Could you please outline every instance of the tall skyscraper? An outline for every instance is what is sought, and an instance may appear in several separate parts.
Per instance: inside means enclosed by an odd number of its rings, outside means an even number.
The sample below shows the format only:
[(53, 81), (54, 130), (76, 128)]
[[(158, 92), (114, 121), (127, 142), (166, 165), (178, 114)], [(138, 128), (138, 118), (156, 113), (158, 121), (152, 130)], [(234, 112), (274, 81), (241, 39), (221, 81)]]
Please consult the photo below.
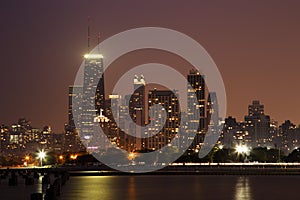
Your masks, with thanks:
[[(120, 136), (119, 134), (120, 130), (118, 125), (120, 122), (120, 111), (121, 101), (121, 97), (120, 95), (112, 94), (114, 95), (109, 95), (109, 97), (110, 98), (106, 99), (106, 116), (109, 122), (104, 125), (108, 127), (108, 129), (102, 129), (111, 143), (118, 146), (120, 145)], [(100, 123), (101, 127), (103, 127), (103, 123)]]
[[(221, 127), (221, 121), (219, 117), (219, 107), (217, 99), (217, 96), (215, 92), (209, 92), (208, 97), (207, 103), (207, 107), (206, 122), (207, 130), (206, 137), (209, 139), (206, 141), (211, 141), (211, 139), (216, 138), (220, 136), (222, 132)], [(219, 144), (221, 143), (219, 139)]]
[(134, 119), (133, 115), (130, 115), (130, 112), (128, 103), (128, 101), (130, 105), (131, 95), (126, 95), (125, 98), (120, 99), (121, 104), (119, 107), (119, 119), (118, 117), (119, 123), (119, 129), (120, 127), (119, 134), (120, 139), (119, 146), (119, 147), (127, 151), (132, 152), (137, 150), (136, 147), (136, 137), (134, 137), (126, 133), (135, 133), (136, 131), (133, 125), (134, 125), (132, 120), (134, 120)]
[(99, 115), (101, 110), (105, 113), (105, 98), (104, 81), (103, 56), (100, 54), (86, 54), (84, 57), (84, 69), (83, 92), (82, 109), (81, 120), (82, 124), (81, 125), (80, 133), (82, 138), (84, 139), (85, 145), (87, 147), (89, 142), (93, 136), (94, 132), (93, 130), (94, 122), (94, 118), (97, 116), (96, 113)]
[[(194, 131), (195, 130), (197, 130), (196, 133), (194, 140), (191, 145), (190, 148), (194, 150), (199, 149), (204, 140), (205, 135), (206, 131), (206, 108), (205, 87), (205, 83), (204, 76), (200, 75), (199, 71), (193, 70), (192, 69), (188, 75), (187, 74), (187, 79), (189, 84), (187, 89), (188, 91), (188, 101), (187, 99), (188, 108), (187, 112), (189, 124), (189, 128)], [(194, 98), (197, 98), (197, 103), (195, 103)]]
[[(69, 96), (68, 103), (68, 125), (75, 128), (75, 121), (79, 122), (80, 120), (80, 116), (82, 115), (78, 114), (82, 112), (81, 101), (82, 103), (83, 87), (80, 85), (71, 85), (70, 87), (69, 85), (69, 89), (68, 98)], [(77, 119), (74, 119), (74, 115), (73, 112), (75, 112), (75, 117), (76, 115)], [(78, 104), (73, 106), (74, 102)]]
[(69, 92), (68, 96), (69, 100), (68, 111), (68, 124), (65, 125), (65, 132), (64, 151), (67, 152), (77, 152), (85, 150), (81, 142), (79, 134), (80, 127), (81, 124), (79, 123), (81, 119), (82, 107), (83, 87), (80, 85), (71, 85), (73, 86), (69, 86)]
[[(115, 118), (119, 122), (120, 128), (118, 131), (119, 137), (118, 143), (120, 148), (131, 152), (135, 151), (139, 151), (143, 150), (141, 138), (142, 130), (141, 126), (144, 126), (146, 117), (145, 115), (146, 111), (145, 96), (145, 87), (146, 83), (143, 75), (139, 76), (135, 75), (133, 82), (134, 91), (132, 95), (126, 95), (124, 99), (119, 98), (119, 117)], [(134, 134), (132, 135), (126, 133), (128, 133)], [(113, 107), (113, 100), (112, 105)]]

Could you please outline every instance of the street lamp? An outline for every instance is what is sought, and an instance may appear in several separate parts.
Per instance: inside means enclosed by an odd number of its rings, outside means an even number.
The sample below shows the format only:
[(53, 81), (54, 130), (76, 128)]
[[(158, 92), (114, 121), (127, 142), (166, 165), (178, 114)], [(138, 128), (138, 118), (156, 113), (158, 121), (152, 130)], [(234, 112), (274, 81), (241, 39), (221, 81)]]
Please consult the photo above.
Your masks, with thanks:
[(27, 154), (24, 158), (24, 163), (23, 164), (26, 168), (28, 165), (28, 163), (30, 159), (30, 156), (28, 155)]
[(236, 145), (236, 150), (238, 154), (248, 154), (249, 152), (249, 148), (247, 146), (243, 145), (238, 145), (237, 147)]
[(128, 155), (128, 160), (132, 163), (130, 164), (134, 164), (134, 160), (137, 156), (137, 154), (133, 152), (130, 152)]
[(31, 156), (26, 155), (28, 156), (25, 156), (25, 160), (28, 161), (29, 161), (30, 157)]
[(76, 154), (72, 154), (71, 156), (70, 154), (70, 159), (75, 160), (77, 159), (78, 155)]
[(38, 153), (38, 157), (40, 160), (41, 166), (41, 168), (43, 164), (43, 160), (46, 156), (46, 152), (45, 154), (44, 150), (42, 150)]
[(245, 145), (237, 145), (236, 147), (236, 151), (238, 154), (242, 154), (243, 157), (245, 154), (246, 157), (245, 158), (247, 159), (247, 155), (248, 155), (250, 150), (249, 147), (248, 147)]

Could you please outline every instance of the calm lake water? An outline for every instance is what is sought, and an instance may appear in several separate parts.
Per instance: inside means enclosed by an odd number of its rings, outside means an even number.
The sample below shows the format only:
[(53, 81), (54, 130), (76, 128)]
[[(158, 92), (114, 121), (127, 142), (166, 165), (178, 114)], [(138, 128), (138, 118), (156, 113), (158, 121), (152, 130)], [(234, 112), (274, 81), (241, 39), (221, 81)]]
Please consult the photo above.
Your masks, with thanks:
[(239, 200), (262, 199), (298, 199), (300, 194), (300, 176), (186, 176), (177, 176), (172, 176), (90, 176), (72, 177), (62, 189), (62, 195), (58, 198), (62, 200), (140, 200), (183, 199), (187, 200), (200, 199), (220, 199), (229, 200), (234, 199)]

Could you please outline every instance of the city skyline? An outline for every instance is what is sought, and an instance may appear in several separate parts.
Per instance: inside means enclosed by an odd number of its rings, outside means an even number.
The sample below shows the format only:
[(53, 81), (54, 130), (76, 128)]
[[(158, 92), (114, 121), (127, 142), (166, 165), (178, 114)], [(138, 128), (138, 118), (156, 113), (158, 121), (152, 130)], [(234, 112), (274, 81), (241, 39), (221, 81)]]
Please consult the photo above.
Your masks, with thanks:
[[(254, 99), (258, 99), (266, 105), (266, 112), (279, 122), (289, 119), (296, 124), (300, 123), (300, 112), (295, 108), (300, 100), (295, 82), (299, 73), (298, 47), (300, 42), (298, 36), (300, 31), (297, 24), (299, 2), (293, 2), (283, 3), (279, 1), (272, 1), (272, 7), (266, 2), (238, 2), (230, 1), (214, 3), (210, 2), (192, 2), (184, 8), (181, 3), (172, 1), (145, 3), (135, 2), (130, 5), (122, 2), (114, 3), (104, 3), (92, 2), (101, 7), (109, 7), (113, 12), (101, 8), (101, 13), (97, 7), (88, 8), (83, 1), (61, 2), (61, 11), (53, 12), (57, 6), (56, 2), (40, 3), (29, 1), (25, 2), (4, 2), (1, 14), (4, 30), (1, 34), (1, 44), (2, 65), (0, 73), (5, 75), (0, 79), (1, 91), (6, 95), (1, 101), (0, 123), (11, 124), (19, 117), (26, 117), (41, 127), (46, 124), (50, 124), (56, 132), (61, 132), (67, 120), (67, 107), (66, 88), (73, 83), (76, 71), (83, 60), (82, 56), (86, 51), (86, 36), (87, 16), (91, 16), (92, 44), (96, 45), (97, 31), (101, 31), (101, 40), (126, 29), (144, 26), (158, 26), (170, 28), (183, 32), (200, 42), (204, 46), (215, 61), (223, 77), (227, 93), (228, 107), (227, 116), (235, 116), (238, 120), (242, 120), (248, 104)], [(158, 61), (178, 67), (184, 62), (170, 55), (163, 54), (163, 58), (153, 51), (147, 56), (137, 52), (116, 63), (125, 67), (151, 61)], [(157, 10), (159, 14), (154, 17), (151, 10)], [(131, 9), (132, 4), (141, 9)], [(188, 9), (190, 15), (185, 15)], [(141, 58), (136, 61), (136, 55)], [(17, 54), (19, 59), (14, 59)], [(282, 95), (277, 95), (280, 90)]]
[(239, 200), (262, 199), (292, 199), (299, 196), (297, 188), (300, 176), (300, 95), (297, 81), (300, 73), (300, 25), (300, 0), (269, 0), (263, 1), (217, 0), (213, 1), (197, 0), (184, 1), (176, 0), (129, 1), (119, 0), (112, 1), (96, 0), (66, 0), (60, 1), (10, 0), (0, 3), (0, 53), (1, 57), (0, 78), (0, 184), (1, 192), (0, 199), (60, 199), (64, 200), (83, 199), (125, 200), (182, 199), (232, 199)]
[[(299, 151), (300, 143), (300, 127), (287, 120), (281, 124), (273, 120), (265, 112), (265, 106), (258, 100), (254, 100), (248, 106), (248, 114), (244, 116), (244, 121), (239, 122), (231, 116), (223, 120), (219, 115), (219, 107), (215, 92), (209, 92), (205, 84), (205, 75), (201, 75), (199, 71), (192, 68), (186, 78), (187, 104), (187, 111), (181, 110), (176, 90), (154, 89), (145, 90), (147, 82), (144, 75), (135, 75), (131, 82), (134, 89), (133, 95), (108, 94), (107, 100), (104, 89), (103, 56), (99, 54), (85, 54), (83, 85), (69, 86), (68, 91), (68, 122), (65, 126), (64, 134), (54, 134), (50, 126), (46, 126), (42, 129), (38, 129), (32, 126), (30, 121), (20, 118), (17, 123), (11, 126), (0, 126), (0, 147), (2, 155), (25, 156), (41, 149), (61, 156), (66, 155), (72, 156), (87, 153), (100, 156), (125, 156), (121, 154), (109, 154), (114, 146), (127, 152), (126, 162), (131, 161), (131, 157), (138, 155), (140, 162), (149, 163), (155, 163), (164, 153), (145, 160), (142, 154), (146, 152), (152, 153), (165, 148), (169, 150), (169, 155), (176, 156), (176, 152), (182, 153), (180, 159), (193, 159), (193, 155), (197, 154), (204, 146), (214, 144), (212, 153), (226, 149), (232, 151), (236, 149), (237, 154), (261, 151), (277, 152), (277, 158), (273, 157), (269, 161), (274, 160), (278, 162), (282, 159), (279, 155), (289, 155), (283, 158), (289, 160), (289, 156)], [(110, 160), (108, 164), (104, 159), (104, 163), (114, 168), (116, 166)], [(150, 107), (158, 104), (159, 108), (152, 108), (147, 112)], [(209, 143), (216, 135), (216, 142)], [(252, 160), (259, 159), (254, 154)], [(174, 162), (180, 157), (172, 157)], [(198, 99), (193, 99), (193, 93)], [(192, 161), (199, 163), (200, 159)], [(145, 138), (136, 136), (150, 136)], [(99, 84), (97, 78), (101, 79)], [(142, 128), (145, 124), (148, 127)], [(207, 155), (206, 160), (211, 156)], [(237, 157), (230, 160), (239, 159)], [(103, 133), (99, 130), (100, 126)], [(137, 124), (142, 126), (134, 126)]]
[[(214, 129), (219, 126), (223, 127), (218, 141), (215, 145), (216, 148), (224, 148), (233, 149), (243, 145), (250, 149), (260, 148), (279, 149), (286, 155), (300, 148), (300, 125), (296, 125), (288, 119), (282, 123), (272, 120), (264, 111), (264, 105), (258, 100), (254, 100), (248, 106), (248, 114), (245, 114), (244, 121), (238, 121), (232, 116), (228, 116), (223, 122), (218, 116), (218, 106), (217, 102), (211, 102), (209, 96), (205, 103), (207, 115), (202, 122), (199, 120), (200, 130), (199, 128), (200, 139), (195, 138), (189, 149), (196, 152), (199, 147), (197, 144), (203, 145), (203, 141), (202, 134), (207, 135), (201, 131), (206, 132), (207, 126), (211, 127), (213, 132), (217, 130)], [(65, 126), (65, 132), (57, 134), (52, 131), (50, 126), (37, 127), (25, 118), (20, 118), (10, 126), (1, 124), (0, 145), (2, 152), (10, 151), (15, 155), (32, 153), (40, 149), (46, 149), (58, 153), (67, 153), (86, 152), (86, 148), (93, 153), (95, 147), (98, 146), (107, 150), (111, 147), (105, 145), (100, 138), (93, 141), (93, 149), (89, 149), (89, 145), (85, 143), (85, 133), (79, 137), (79, 134), (82, 128), (75, 127), (73, 115), (69, 113), (69, 122)], [(106, 112), (107, 118), (103, 113), (103, 108), (94, 121), (100, 125), (110, 141), (126, 151), (135, 152), (160, 148), (162, 144), (154, 142), (153, 138), (141, 139), (139, 146), (137, 140), (126, 134), (129, 131), (136, 132), (130, 124), (123, 133), (123, 125), (120, 131), (115, 131), (115, 125), (111, 118), (112, 110), (106, 107)], [(177, 101), (176, 91), (154, 89), (148, 91), (149, 98), (149, 102), (158, 103), (166, 107)], [(163, 119), (160, 115), (161, 110), (151, 110), (159, 113), (152, 115), (157, 117), (153, 122), (155, 123), (149, 127), (150, 135), (151, 129), (155, 132), (159, 131), (159, 135), (165, 139), (169, 137), (165, 132), (168, 128), (175, 131), (175, 127), (170, 124), (161, 130), (153, 129), (158, 122)], [(78, 89), (83, 88), (76, 86), (70, 86), (69, 91), (70, 100), (73, 98), (82, 98), (82, 93), (78, 94)], [(127, 98), (123, 99), (117, 95), (110, 95), (109, 100), (105, 101), (111, 102), (113, 107), (117, 106)], [(114, 114), (121, 123), (125, 123), (123, 117), (127, 118), (124, 112), (123, 104), (118, 112)], [(180, 113), (178, 109), (179, 103), (171, 111), (176, 117), (175, 121), (179, 122), (178, 116), (189, 114), (187, 113)], [(178, 148), (181, 142), (189, 139), (184, 137), (174, 147)], [(73, 108), (72, 101), (70, 101), (69, 110)], [(130, 102), (135, 102), (136, 95)], [(163, 145), (169, 144), (170, 140), (167, 141)], [(210, 104), (215, 104), (213, 109)], [(208, 95), (215, 95), (215, 93), (211, 93)], [(135, 121), (139, 118), (134, 117)], [(166, 104), (166, 96), (168, 100)], [(212, 120), (210, 122), (205, 120)], [(75, 103), (78, 103), (76, 99)]]

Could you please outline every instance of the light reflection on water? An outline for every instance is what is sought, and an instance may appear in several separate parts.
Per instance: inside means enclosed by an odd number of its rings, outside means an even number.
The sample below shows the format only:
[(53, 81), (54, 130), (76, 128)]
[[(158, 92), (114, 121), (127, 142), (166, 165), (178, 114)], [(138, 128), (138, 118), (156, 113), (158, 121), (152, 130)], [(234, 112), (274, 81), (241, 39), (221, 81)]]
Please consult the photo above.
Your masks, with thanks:
[(222, 199), (248, 200), (257, 199), (291, 199), (298, 196), (298, 183), (300, 183), (300, 176), (188, 176), (177, 176), (173, 175), (169, 176), (141, 176), (87, 176), (71, 177), (70, 179), (62, 189), (62, 194), (59, 198), (59, 200), (110, 200), (151, 200), (170, 199), (199, 200), (203, 199), (207, 200)]
[[(171, 176), (137, 175), (135, 176), (88, 176), (70, 177), (70, 180), (62, 188), (62, 193), (58, 200), (148, 200), (173, 199), (196, 200), (233, 199), (237, 200), (284, 199), (299, 199), (299, 190), (300, 176), (191, 176), (193, 175), (179, 176), (171, 175)], [(13, 199), (30, 200), (30, 194), (34, 192), (40, 192), (46, 188), (42, 189), (41, 180), (41, 176), (35, 183), (35, 185), (25, 185), (24, 179), (20, 177), (18, 186), (8, 186), (8, 179), (0, 180), (0, 200)]]
[[(118, 179), (118, 177), (108, 176), (86, 176), (82, 177), (71, 177), (70, 181), (62, 188), (63, 190), (63, 194), (61, 198), (62, 199), (77, 199), (75, 200), (86, 199), (90, 200), (97, 199), (105, 199), (109, 200), (111, 199), (115, 199), (115, 192), (112, 192), (115, 190), (114, 179)], [(126, 187), (128, 186), (123, 186)]]
[(130, 200), (136, 200), (136, 195), (135, 197), (136, 193), (135, 189), (136, 187), (135, 182), (135, 178), (133, 177), (129, 177), (128, 193), (129, 197)]
[(251, 188), (250, 181), (248, 176), (244, 176), (242, 177), (238, 177), (237, 182), (235, 186), (235, 199), (238, 200), (249, 200), (253, 199), (251, 195)]

